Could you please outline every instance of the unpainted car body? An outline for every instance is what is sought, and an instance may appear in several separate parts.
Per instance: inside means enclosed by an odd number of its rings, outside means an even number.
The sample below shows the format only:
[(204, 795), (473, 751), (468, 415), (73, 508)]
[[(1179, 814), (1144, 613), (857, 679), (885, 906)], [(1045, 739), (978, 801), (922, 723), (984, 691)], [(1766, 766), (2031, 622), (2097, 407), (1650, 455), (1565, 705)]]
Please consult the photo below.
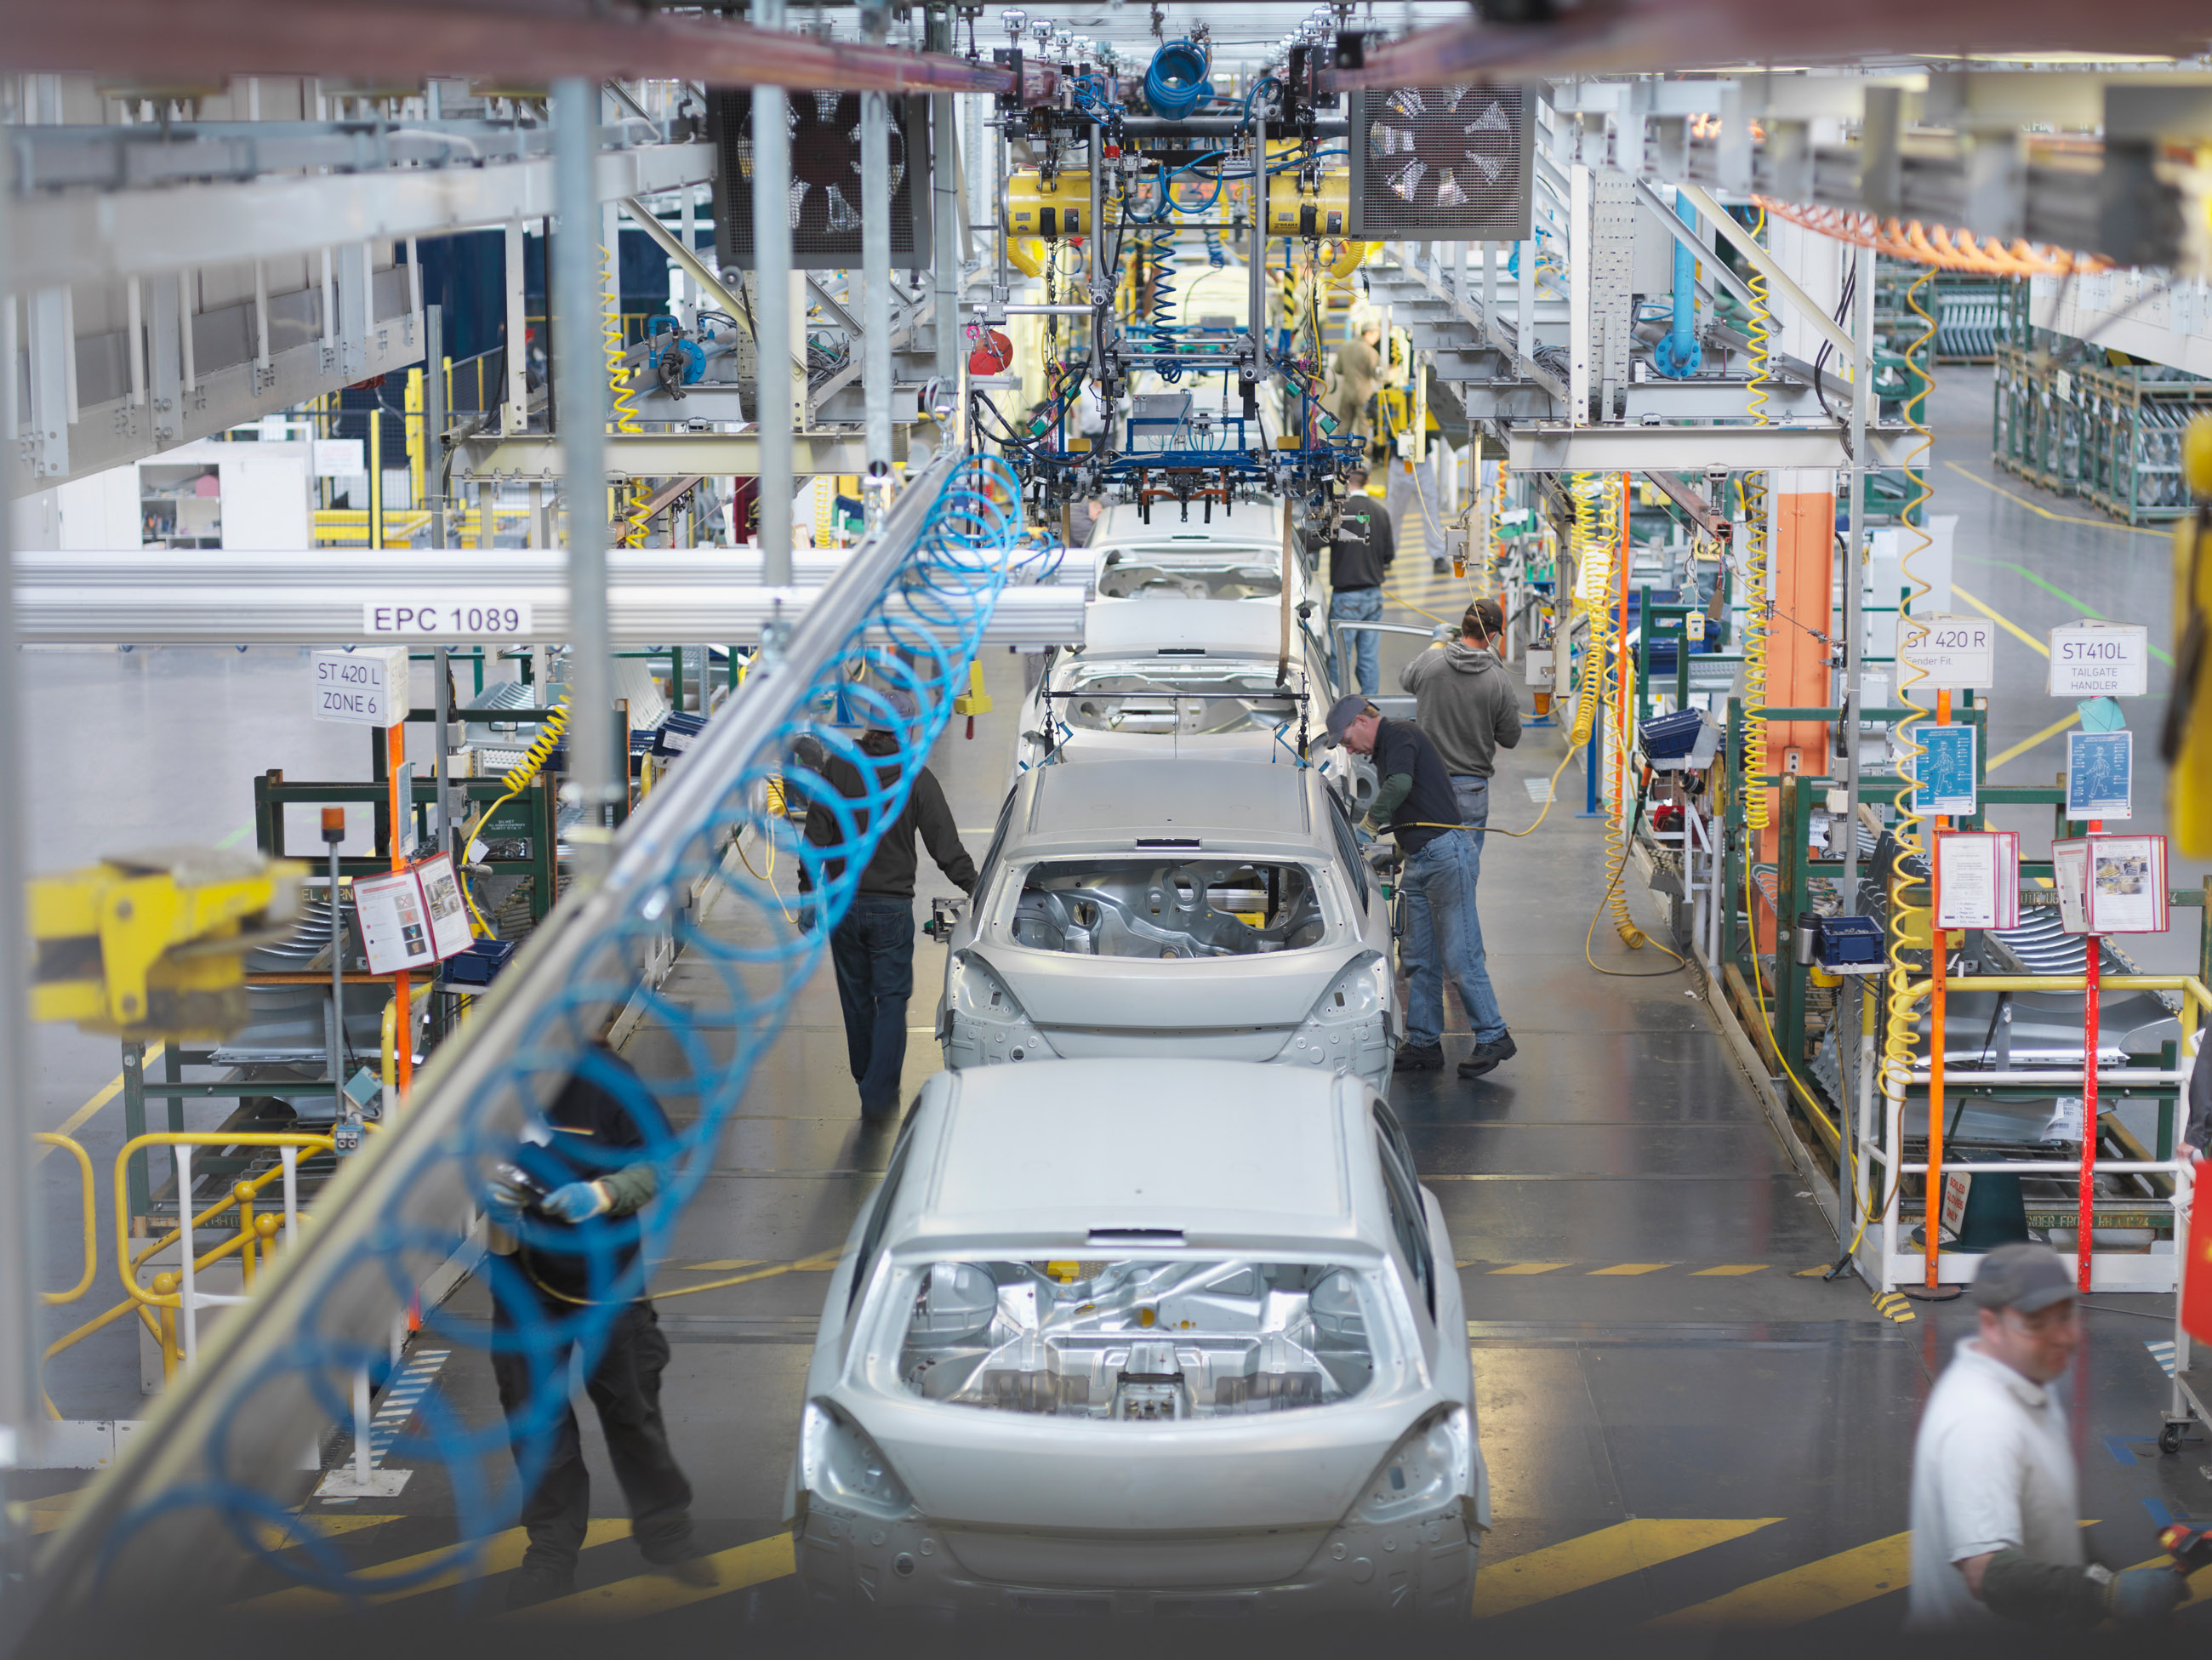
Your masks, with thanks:
[(1177, 596), (1127, 603), (1096, 601), (1086, 606), (1085, 642), (1047, 652), (1040, 680), (1026, 698), (1018, 724), (1014, 772), (1017, 775), (1063, 747), (1092, 752), (1210, 755), (1289, 744), (1293, 756), (1303, 721), (1309, 738), (1321, 731), (1333, 696), (1320, 638), (1305, 621), (1293, 617), (1288, 679), (1276, 683), (1281, 653), (1281, 618), (1278, 609)]
[(811, 1363), (788, 1504), (801, 1588), (816, 1605), (957, 1614), (1226, 1615), (1328, 1610), (1459, 1619), (1469, 1612), (1479, 1533), (1491, 1522), (1461, 1294), (1441, 1208), (1419, 1184), (1401, 1132), (1380, 1098), (1357, 1079), (1219, 1062), (1092, 1061), (938, 1075), (923, 1086), (875, 1200), (854, 1225), (830, 1284)]
[(970, 904), (954, 927), (936, 1029), (949, 1068), (1121, 1055), (1266, 1061), (1354, 1075), (1386, 1091), (1402, 1018), (1391, 965), (1389, 907), (1334, 794), (1317, 770), (1273, 752), (1224, 755), (1198, 767), (1176, 757), (1062, 758), (1023, 773), (1008, 796)]

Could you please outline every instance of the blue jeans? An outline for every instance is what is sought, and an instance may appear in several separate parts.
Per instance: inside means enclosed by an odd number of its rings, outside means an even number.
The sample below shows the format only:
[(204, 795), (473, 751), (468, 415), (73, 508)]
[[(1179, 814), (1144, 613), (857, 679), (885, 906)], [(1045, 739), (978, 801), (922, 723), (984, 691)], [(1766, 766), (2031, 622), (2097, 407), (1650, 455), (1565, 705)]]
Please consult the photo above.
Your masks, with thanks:
[(1469, 827), (1469, 835), (1474, 847), (1478, 877), (1480, 859), (1485, 837), (1483, 833), (1487, 821), (1489, 779), (1472, 775), (1452, 775), (1450, 780), (1459, 810), (1458, 817), (1462, 825)]
[[(1380, 635), (1373, 630), (1364, 629), (1349, 632), (1344, 636), (1357, 665), (1357, 687), (1345, 687), (1343, 667), (1336, 661), (1334, 629), (1332, 633), (1331, 668), (1346, 696), (1356, 690), (1360, 695), (1371, 697), (1378, 693), (1380, 685)], [(1333, 620), (1376, 622), (1382, 617), (1383, 602), (1380, 587), (1334, 590), (1331, 596), (1328, 616)]]
[(872, 1116), (888, 1115), (897, 1110), (907, 1038), (908, 1004), (913, 990), (913, 958), (915, 932), (912, 900), (900, 896), (860, 894), (830, 935), (830, 947), (848, 1039), (850, 1071), (859, 1087), (863, 1114)]
[(1443, 980), (1447, 970), (1455, 979), (1478, 1043), (1504, 1037), (1508, 1030), (1487, 975), (1476, 899), (1480, 859), (1473, 833), (1455, 830), (1436, 837), (1407, 859), (1402, 883), (1407, 900), (1406, 930), (1400, 949), (1410, 981), (1406, 1043), (1419, 1049), (1439, 1044), (1443, 1027)]

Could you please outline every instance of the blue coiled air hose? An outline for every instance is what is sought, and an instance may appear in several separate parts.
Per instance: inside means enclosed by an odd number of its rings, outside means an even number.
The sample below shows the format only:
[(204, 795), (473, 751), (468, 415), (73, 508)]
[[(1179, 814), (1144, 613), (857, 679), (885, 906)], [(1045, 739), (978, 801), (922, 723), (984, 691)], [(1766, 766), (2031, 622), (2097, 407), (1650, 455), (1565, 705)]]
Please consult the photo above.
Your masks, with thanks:
[(1215, 94), (1208, 78), (1209, 59), (1205, 51), (1190, 40), (1165, 43), (1157, 51), (1147, 69), (1144, 86), (1146, 99), (1155, 114), (1169, 119), (1180, 119), (1188, 116), (1202, 100), (1210, 100)]

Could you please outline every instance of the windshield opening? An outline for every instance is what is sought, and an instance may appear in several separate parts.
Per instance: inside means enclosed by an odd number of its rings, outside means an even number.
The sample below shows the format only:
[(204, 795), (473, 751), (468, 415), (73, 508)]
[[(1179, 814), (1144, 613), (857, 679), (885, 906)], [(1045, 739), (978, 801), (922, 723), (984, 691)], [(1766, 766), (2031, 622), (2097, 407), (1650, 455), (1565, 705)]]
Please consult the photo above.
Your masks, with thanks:
[(1151, 558), (1139, 555), (1110, 555), (1096, 579), (1099, 598), (1113, 599), (1163, 596), (1222, 600), (1279, 598), (1282, 591), (1279, 562), (1261, 556), (1248, 560), (1196, 561), (1187, 557)]
[(1310, 873), (1297, 863), (1229, 860), (1198, 861), (1137, 858), (1058, 861), (1032, 866), (1026, 871), (1012, 925), (1015, 943), (1036, 949), (1103, 957), (1186, 958), (1231, 957), (1302, 949), (1321, 945), (1328, 930)]
[(1107, 732), (1204, 734), (1274, 730), (1297, 720), (1297, 705), (1277, 687), (1273, 663), (1168, 666), (1158, 670), (1101, 666), (1089, 668), (1072, 679), (1066, 696), (1053, 699), (1064, 721), (1073, 729)]
[(935, 1262), (923, 1270), (899, 1356), (900, 1379), (913, 1394), (928, 1401), (1036, 1414), (1131, 1421), (1166, 1421), (1248, 1415), (1322, 1406), (1358, 1395), (1373, 1378), (1364, 1276), (1343, 1266), (1218, 1261)]

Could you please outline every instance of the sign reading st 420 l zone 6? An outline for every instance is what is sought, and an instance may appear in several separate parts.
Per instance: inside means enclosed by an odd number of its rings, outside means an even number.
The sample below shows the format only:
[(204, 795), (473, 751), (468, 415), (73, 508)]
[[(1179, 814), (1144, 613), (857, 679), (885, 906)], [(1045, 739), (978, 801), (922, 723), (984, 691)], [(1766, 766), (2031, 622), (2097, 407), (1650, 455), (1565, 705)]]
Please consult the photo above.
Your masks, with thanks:
[(2051, 696), (2075, 698), (2142, 696), (2147, 690), (2148, 632), (2145, 626), (2087, 620), (2052, 628), (2047, 689)]

